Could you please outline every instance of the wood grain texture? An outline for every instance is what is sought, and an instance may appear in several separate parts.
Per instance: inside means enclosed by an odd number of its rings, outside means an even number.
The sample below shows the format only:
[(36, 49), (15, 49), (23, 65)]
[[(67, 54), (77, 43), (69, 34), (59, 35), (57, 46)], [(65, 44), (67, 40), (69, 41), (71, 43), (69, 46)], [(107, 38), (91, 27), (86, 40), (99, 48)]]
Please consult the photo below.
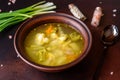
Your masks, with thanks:
[[(72, 3), (76, 5), (84, 14), (87, 18), (87, 19), (84, 23), (87, 25), (91, 32), (93, 37), (93, 42), (91, 50), (86, 58), (81, 62), (73, 67), (62, 72), (54, 73), (46, 73), (33, 68), (34, 67), (31, 67), (22, 61), (17, 55), (14, 49), (13, 42), (14, 33), (21, 23), (15, 25), (10, 27), (4, 31), (0, 33), (0, 80), (93, 80), (93, 77), (97, 77), (98, 80), (120, 80), (120, 44), (119, 40), (115, 45), (109, 47), (107, 51), (104, 51), (104, 47), (100, 40), (101, 34), (102, 29), (107, 25), (110, 24), (114, 24), (118, 26), (120, 30), (120, 21), (119, 23), (120, 15), (120, 0), (76, 0), (61, 0), (63, 1), (57, 0), (45, 0), (47, 1), (51, 1), (55, 3), (57, 7), (56, 11), (59, 12), (61, 12), (72, 15), (69, 10), (68, 8), (68, 4)], [(14, 10), (26, 7), (33, 4), (38, 2), (42, 0), (17, 0), (16, 3), (8, 6), (8, 0), (0, 0), (0, 9), (3, 11), (7, 11)], [(99, 27), (95, 28), (90, 25), (94, 9), (98, 6), (99, 6), (103, 8), (103, 11), (104, 15), (101, 20)], [(106, 54), (105, 59), (103, 62), (103, 66), (101, 67), (99, 75), (94, 76), (98, 66), (99, 62), (103, 55), (104, 54)], [(117, 9), (117, 12), (113, 13), (113, 9)], [(9, 39), (9, 35), (12, 35), (12, 39)], [(113, 14), (116, 14), (116, 17), (113, 17)]]

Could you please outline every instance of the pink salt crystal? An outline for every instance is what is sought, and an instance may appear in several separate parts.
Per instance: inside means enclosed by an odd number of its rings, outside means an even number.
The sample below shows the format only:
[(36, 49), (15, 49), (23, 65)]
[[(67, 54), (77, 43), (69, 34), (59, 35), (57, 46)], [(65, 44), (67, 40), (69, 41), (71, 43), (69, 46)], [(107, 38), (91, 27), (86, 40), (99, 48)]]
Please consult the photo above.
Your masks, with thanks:
[(8, 38), (11, 39), (12, 39), (12, 35), (9, 35)]
[(3, 67), (3, 64), (0, 64), (0, 67)]
[(115, 72), (110, 72), (110, 75), (113, 75), (114, 73)]
[(113, 9), (113, 12), (117, 12), (117, 9)]
[(8, 2), (8, 5), (11, 5), (11, 2)]
[(0, 11), (1, 12), (2, 12), (1, 8)]
[(113, 17), (116, 17), (116, 14), (113, 14)]
[(99, 4), (102, 4), (104, 2), (99, 2)]
[(8, 0), (12, 3), (15, 4), (16, 0)]

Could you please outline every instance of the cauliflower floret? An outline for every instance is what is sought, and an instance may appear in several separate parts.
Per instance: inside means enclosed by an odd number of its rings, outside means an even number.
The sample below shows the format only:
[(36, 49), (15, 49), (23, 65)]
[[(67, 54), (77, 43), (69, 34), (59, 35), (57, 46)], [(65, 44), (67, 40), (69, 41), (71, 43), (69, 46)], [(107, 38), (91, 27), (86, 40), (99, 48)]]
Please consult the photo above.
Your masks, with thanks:
[(59, 36), (55, 33), (51, 33), (50, 38), (55, 39), (59, 38), (57, 37)]
[(41, 33), (37, 33), (39, 34), (36, 34), (35, 39), (35, 43), (38, 45), (43, 45), (44, 43), (45, 34)]
[(63, 42), (69, 37), (67, 35), (63, 34), (58, 38), (61, 42)]

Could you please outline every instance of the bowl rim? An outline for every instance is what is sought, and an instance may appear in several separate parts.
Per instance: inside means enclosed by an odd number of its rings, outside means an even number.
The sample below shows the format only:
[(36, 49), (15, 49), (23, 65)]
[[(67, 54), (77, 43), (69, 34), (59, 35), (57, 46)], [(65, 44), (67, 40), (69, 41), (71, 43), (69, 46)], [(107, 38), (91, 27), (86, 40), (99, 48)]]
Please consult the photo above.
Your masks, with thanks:
[[(56, 72), (59, 70), (60, 70), (60, 71), (71, 67), (78, 63), (85, 58), (89, 51), (90, 51), (92, 44), (92, 35), (89, 29), (85, 23), (84, 23), (80, 20), (68, 14), (64, 13), (60, 13), (56, 12), (57, 13), (48, 13), (34, 16), (33, 18), (28, 19), (21, 24), (16, 31), (14, 37), (14, 48), (18, 56), (25, 62), (31, 66), (38, 69), (42, 71), (49, 72), (53, 71)], [(89, 44), (87, 47), (87, 51), (86, 49), (84, 53), (82, 53), (82, 54), (80, 58), (81, 59), (77, 59), (73, 61), (70, 63), (64, 65), (58, 66), (54, 66), (50, 67), (52, 66), (37, 65), (31, 62), (23, 56), (22, 57), (21, 52), (18, 51), (17, 47), (16, 43), (17, 45), (17, 38), (19, 34), (20, 29), (23, 28), (23, 25), (29, 23), (32, 19), (39, 18), (41, 16), (47, 16), (45, 15), (49, 16), (51, 15), (55, 16), (53, 15), (57, 16), (61, 16), (66, 17), (70, 19), (75, 20), (78, 24), (79, 22), (81, 26), (84, 27), (84, 28), (86, 31), (89, 38), (88, 44)]]

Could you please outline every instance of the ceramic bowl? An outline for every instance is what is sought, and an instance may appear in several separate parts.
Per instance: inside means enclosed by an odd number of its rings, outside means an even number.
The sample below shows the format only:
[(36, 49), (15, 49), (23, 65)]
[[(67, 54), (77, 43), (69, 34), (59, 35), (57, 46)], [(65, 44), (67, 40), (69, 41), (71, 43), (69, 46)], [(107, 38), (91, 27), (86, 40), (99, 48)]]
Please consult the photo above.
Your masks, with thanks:
[[(56, 72), (64, 70), (69, 68), (81, 62), (89, 52), (92, 44), (92, 38), (90, 30), (88, 28), (83, 22), (76, 18), (70, 15), (62, 13), (47, 13), (49, 14), (44, 14), (35, 16), (32, 18), (27, 20), (20, 25), (15, 34), (14, 39), (14, 47), (16, 52), (24, 62), (25, 62), (31, 66), (38, 69), (42, 71), (49, 72)], [(25, 53), (26, 55), (24, 48), (24, 41), (28, 33), (33, 29), (34, 29), (34, 25), (35, 26), (47, 23), (52, 23), (50, 22), (58, 23), (56, 22), (64, 23), (68, 24), (72, 26), (72, 28), (76, 30), (82, 34), (85, 40), (84, 49), (82, 55), (80, 55), (77, 59), (70, 63), (64, 65), (51, 67), (52, 66), (46, 66), (37, 64), (33, 62), (32, 62), (26, 58)]]

